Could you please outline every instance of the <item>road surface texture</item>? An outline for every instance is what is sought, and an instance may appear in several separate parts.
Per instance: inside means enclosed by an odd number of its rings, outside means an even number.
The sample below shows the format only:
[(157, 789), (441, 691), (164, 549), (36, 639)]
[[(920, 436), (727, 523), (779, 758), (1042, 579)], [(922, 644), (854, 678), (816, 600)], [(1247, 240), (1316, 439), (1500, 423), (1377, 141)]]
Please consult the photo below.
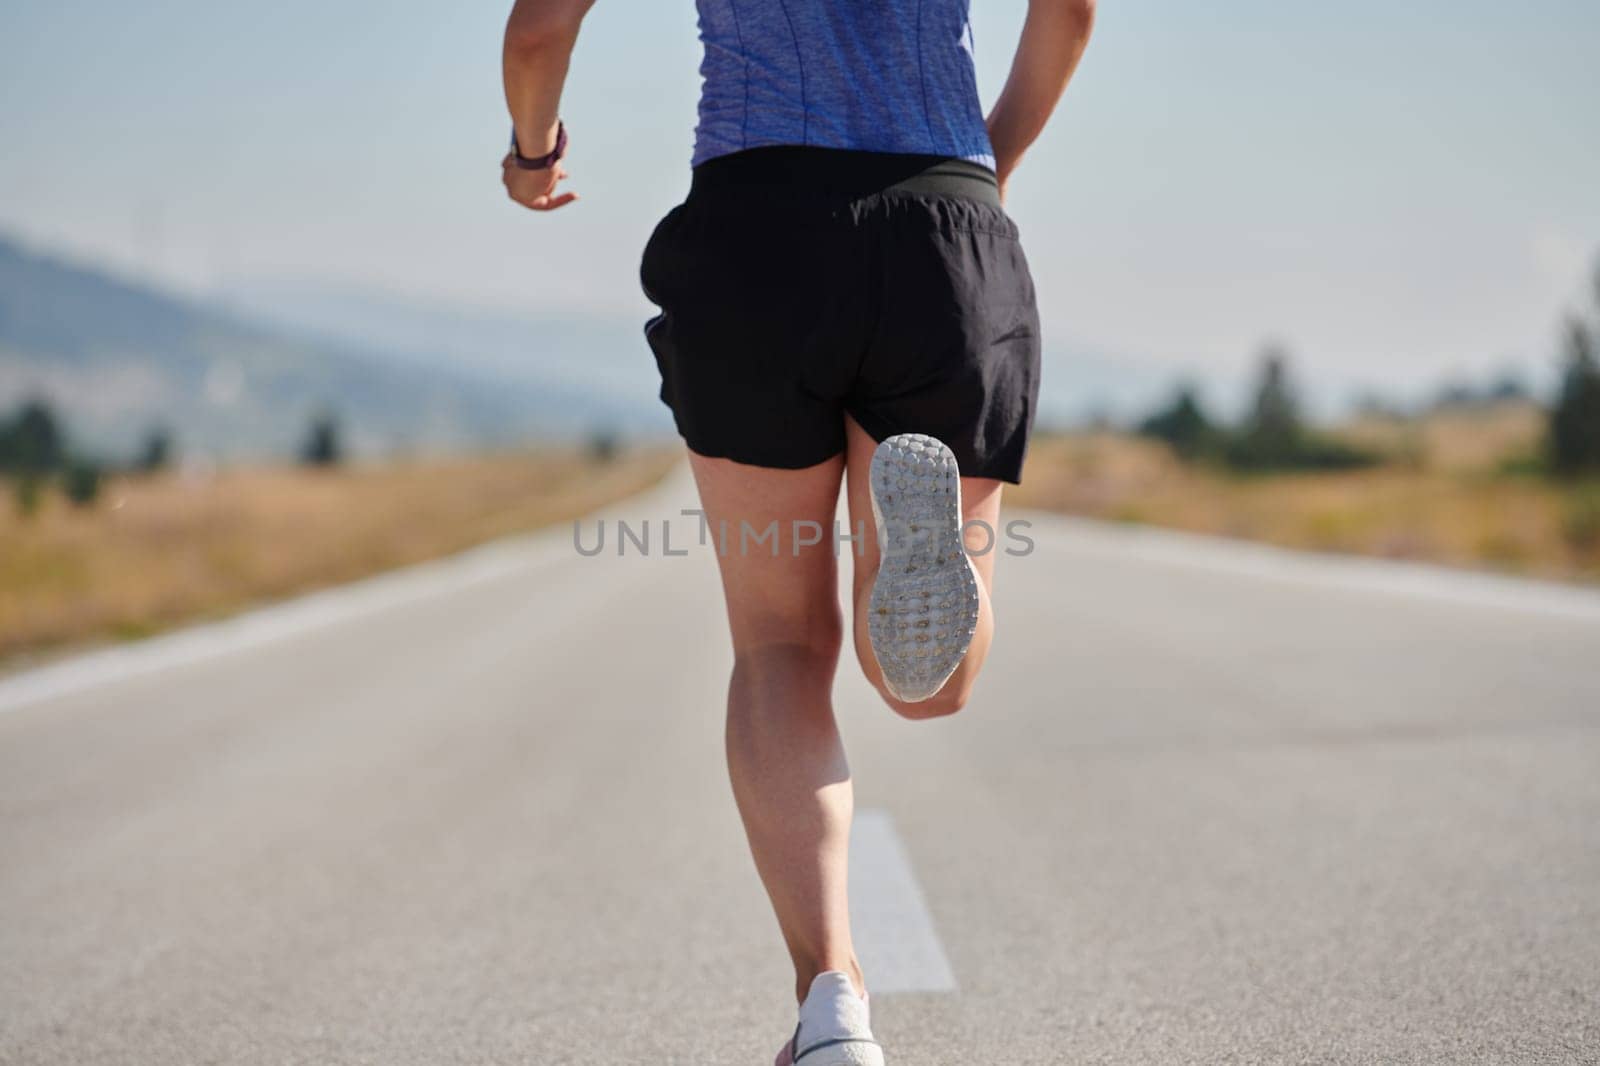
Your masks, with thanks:
[[(853, 886), (879, 1032), (896, 1064), (1600, 1062), (1600, 597), (1591, 592), (1347, 561), (1031, 516), (1036, 551), (1001, 565), (999, 641), (977, 700), (956, 720), (907, 724), (876, 704), (849, 664), (837, 691), (862, 809)], [(791, 977), (747, 856), (723, 774), (720, 715), (729, 657), (709, 549), (662, 557), (659, 522), (690, 498), (682, 476), (628, 508), (654, 519), (650, 557), (579, 556), (566, 528), (177, 635), (81, 658), (0, 682), (0, 1059), (8, 1064), (765, 1064), (792, 1026)], [(676, 517), (672, 550), (694, 545), (695, 520)]]

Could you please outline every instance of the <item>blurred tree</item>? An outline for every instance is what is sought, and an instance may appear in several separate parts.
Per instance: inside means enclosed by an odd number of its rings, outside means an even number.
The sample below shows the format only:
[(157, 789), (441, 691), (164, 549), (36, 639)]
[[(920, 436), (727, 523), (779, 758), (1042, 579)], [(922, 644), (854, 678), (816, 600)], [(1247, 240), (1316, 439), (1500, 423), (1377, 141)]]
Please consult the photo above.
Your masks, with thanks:
[(54, 412), (43, 399), (26, 402), (13, 419), (0, 427), (0, 469), (36, 475), (58, 470), (64, 462), (66, 453), (64, 436)]
[(1164, 441), (1183, 459), (1195, 459), (1207, 451), (1216, 443), (1216, 429), (1201, 407), (1196, 390), (1192, 385), (1181, 385), (1168, 406), (1150, 415), (1139, 424), (1138, 431), (1141, 435)]
[(1563, 527), (1565, 538), (1572, 548), (1581, 553), (1594, 553), (1600, 550), (1600, 483), (1574, 489), (1567, 498)]
[(145, 434), (135, 465), (138, 470), (148, 473), (156, 472), (167, 468), (172, 462), (174, 447), (173, 434), (169, 428), (163, 425), (151, 427)]
[(1469, 410), (1483, 406), (1483, 397), (1471, 383), (1459, 380), (1446, 383), (1440, 387), (1431, 405), (1436, 411)]
[(1248, 431), (1288, 451), (1302, 434), (1300, 406), (1290, 379), (1288, 365), (1288, 353), (1280, 347), (1272, 346), (1263, 353), (1261, 364), (1261, 379), (1257, 391)]
[(1258, 381), (1250, 413), (1230, 443), (1227, 453), (1230, 463), (1241, 468), (1261, 470), (1295, 466), (1303, 435), (1299, 404), (1290, 378), (1287, 352), (1278, 345), (1269, 345), (1262, 354)]
[(76, 458), (68, 462), (63, 473), (63, 488), (67, 497), (75, 506), (84, 507), (92, 505), (98, 497), (101, 485), (102, 473), (100, 465), (91, 460)]
[(1513, 371), (1508, 371), (1501, 374), (1490, 386), (1485, 396), (1492, 403), (1503, 403), (1528, 400), (1531, 394), (1530, 389), (1520, 375)]
[[(1594, 335), (1582, 319), (1574, 318), (1568, 324), (1564, 369), (1560, 389), (1550, 415), (1546, 449), (1551, 468), (1558, 474), (1569, 475), (1600, 471), (1600, 366), (1597, 362)], [(1597, 290), (1600, 290), (1600, 274), (1597, 274)]]
[(587, 453), (592, 460), (602, 463), (609, 463), (616, 458), (620, 450), (620, 441), (617, 434), (612, 429), (598, 429), (590, 433), (587, 443)]
[(1280, 470), (1332, 470), (1371, 465), (1377, 460), (1373, 455), (1308, 430), (1302, 420), (1301, 409), (1289, 371), (1288, 355), (1281, 346), (1271, 345), (1262, 355), (1260, 376), (1251, 410), (1244, 423), (1227, 441), (1222, 451), (1223, 460), (1237, 469), (1253, 472)]
[(305, 465), (321, 467), (337, 465), (343, 460), (343, 449), (339, 424), (336, 416), (329, 412), (323, 412), (313, 417), (300, 453), (301, 462)]

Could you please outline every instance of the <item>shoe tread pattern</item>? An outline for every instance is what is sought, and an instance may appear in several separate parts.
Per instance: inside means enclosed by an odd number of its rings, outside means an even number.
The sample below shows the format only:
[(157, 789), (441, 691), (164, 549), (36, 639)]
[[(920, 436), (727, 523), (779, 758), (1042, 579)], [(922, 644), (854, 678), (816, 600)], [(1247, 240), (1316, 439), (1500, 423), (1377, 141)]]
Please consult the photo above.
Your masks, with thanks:
[(939, 691), (964, 658), (977, 627), (979, 598), (976, 576), (966, 555), (962, 541), (959, 469), (953, 453), (939, 440), (922, 434), (902, 434), (885, 439), (875, 452), (870, 469), (870, 485), (884, 550), (869, 603), (868, 634), (887, 688), (898, 698), (910, 702), (925, 700)]

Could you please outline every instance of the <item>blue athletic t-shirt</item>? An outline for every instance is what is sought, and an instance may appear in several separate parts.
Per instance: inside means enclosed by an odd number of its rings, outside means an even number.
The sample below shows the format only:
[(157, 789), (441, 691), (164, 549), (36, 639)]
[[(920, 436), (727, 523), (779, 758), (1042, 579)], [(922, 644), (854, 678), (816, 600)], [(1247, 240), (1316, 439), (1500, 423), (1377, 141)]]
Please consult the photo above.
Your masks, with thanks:
[(693, 165), (749, 147), (803, 145), (893, 153), (925, 153), (963, 158), (993, 168), (994, 160), (977, 92), (968, 0), (696, 0), (705, 60)]

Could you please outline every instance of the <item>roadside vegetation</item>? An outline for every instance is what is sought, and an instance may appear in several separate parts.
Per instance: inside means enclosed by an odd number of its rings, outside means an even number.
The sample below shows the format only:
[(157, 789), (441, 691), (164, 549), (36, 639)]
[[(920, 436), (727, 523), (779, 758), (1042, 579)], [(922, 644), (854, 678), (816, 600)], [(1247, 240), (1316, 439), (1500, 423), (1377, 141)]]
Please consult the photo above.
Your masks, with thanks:
[(341, 464), (336, 421), (322, 416), (309, 429), (298, 465), (215, 469), (201, 464), (178, 469), (170, 462), (172, 443), (147, 448), (149, 461), (108, 470), (96, 478), (94, 492), (73, 492), (66, 463), (45, 464), (25, 478), (8, 471), (17, 505), (0, 508), (0, 663), (16, 664), (26, 655), (95, 641), (138, 638), (187, 621), (218, 617), (256, 603), (351, 580), (468, 548), (492, 539), (571, 519), (654, 484), (678, 457), (675, 450), (581, 449), (366, 464)]
[(1564, 579), (1600, 581), (1600, 277), (1597, 271), (1591, 305), (1566, 325), (1557, 393), (1543, 404), (1514, 381), (1498, 381), (1481, 390), (1454, 387), (1425, 410), (1407, 411), (1374, 400), (1339, 425), (1313, 427), (1304, 416), (1293, 382), (1290, 356), (1280, 347), (1265, 351), (1248, 411), (1236, 424), (1224, 424), (1206, 410), (1196, 389), (1182, 385), (1165, 405), (1123, 432), (1109, 429), (1041, 437), (1032, 449), (1022, 488), (1007, 495), (1011, 504), (1261, 541), (1288, 547), (1419, 560)]

